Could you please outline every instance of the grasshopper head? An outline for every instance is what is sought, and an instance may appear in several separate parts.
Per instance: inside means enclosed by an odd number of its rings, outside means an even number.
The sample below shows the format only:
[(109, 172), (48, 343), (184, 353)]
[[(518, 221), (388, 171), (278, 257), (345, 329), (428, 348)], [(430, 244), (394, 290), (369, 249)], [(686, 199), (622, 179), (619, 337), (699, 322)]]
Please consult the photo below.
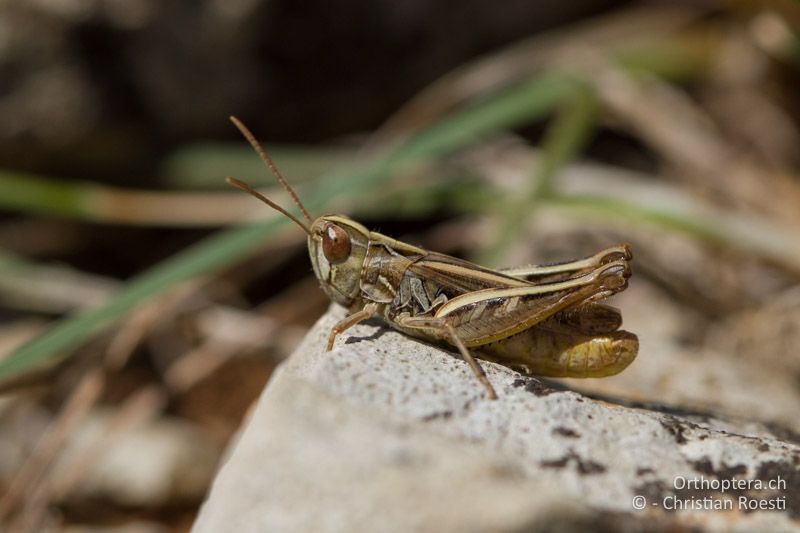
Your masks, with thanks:
[(322, 216), (313, 221), (310, 215), (294, 191), (247, 127), (234, 117), (229, 118), (249, 142), (282, 187), (287, 191), (302, 214), (304, 221), (296, 217), (280, 206), (245, 183), (231, 177), (225, 178), (228, 183), (250, 194), (284, 215), (298, 225), (308, 236), (308, 246), (313, 269), (323, 289), (332, 300), (347, 307), (351, 306), (359, 294), (361, 272), (368, 248), (370, 232), (362, 225), (343, 215)]
[(369, 231), (359, 223), (343, 215), (330, 215), (317, 218), (312, 225), (308, 240), (309, 253), (314, 272), (326, 294), (334, 301), (349, 308), (359, 294), (361, 273), (369, 241)]

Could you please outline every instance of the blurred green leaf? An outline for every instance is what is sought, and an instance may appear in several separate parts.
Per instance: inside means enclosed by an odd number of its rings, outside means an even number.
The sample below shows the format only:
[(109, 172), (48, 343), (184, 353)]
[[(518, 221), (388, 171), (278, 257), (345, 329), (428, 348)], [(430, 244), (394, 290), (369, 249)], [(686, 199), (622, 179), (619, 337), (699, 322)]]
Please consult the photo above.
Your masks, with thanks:
[(718, 39), (714, 39), (705, 34), (699, 35), (688, 34), (650, 41), (636, 42), (634, 46), (625, 46), (616, 51), (613, 57), (626, 71), (635, 76), (656, 77), (675, 82), (685, 81), (709, 71), (719, 52), (720, 43)]
[[(222, 178), (226, 176), (235, 176), (255, 186), (274, 184), (274, 180), (254, 153), (251, 147), (245, 143), (219, 143), (207, 142), (192, 144), (176, 150), (163, 161), (160, 167), (161, 182), (167, 187), (178, 189), (210, 189), (226, 187)], [(301, 183), (309, 179), (352, 164), (357, 155), (355, 148), (309, 147), (302, 147), (266, 144), (265, 148), (281, 169), (282, 173), (291, 179), (293, 183)]]
[(23, 212), (80, 218), (88, 217), (95, 187), (92, 183), (70, 182), (50, 178), (35, 174), (0, 170), (0, 208)]
[(610, 220), (620, 220), (639, 223), (647, 223), (676, 232), (682, 233), (718, 244), (727, 243), (730, 239), (717, 226), (698, 216), (666, 209), (656, 209), (635, 204), (614, 198), (594, 195), (561, 195), (548, 198), (547, 204), (567, 208), (572, 212), (578, 214), (590, 214)]
[(541, 146), (542, 158), (534, 169), (527, 193), (510, 201), (498, 203), (497, 215), (501, 221), (501, 227), (491, 245), (479, 255), (478, 262), (489, 265), (496, 264), (503, 252), (515, 241), (526, 226), (525, 222), (535, 209), (537, 203), (551, 194), (554, 181), (559, 170), (573, 159), (584, 147), (593, 134), (598, 118), (598, 103), (590, 87), (576, 80), (563, 93), (558, 112), (546, 132)]

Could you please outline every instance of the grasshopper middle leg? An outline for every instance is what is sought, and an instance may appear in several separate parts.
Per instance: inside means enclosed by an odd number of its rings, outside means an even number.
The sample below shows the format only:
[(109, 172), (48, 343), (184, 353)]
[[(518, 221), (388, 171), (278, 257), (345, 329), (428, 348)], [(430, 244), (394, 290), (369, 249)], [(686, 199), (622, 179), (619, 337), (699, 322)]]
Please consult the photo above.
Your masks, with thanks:
[(437, 337), (447, 340), (458, 349), (463, 359), (468, 363), (478, 380), (483, 384), (487, 391), (489, 399), (493, 400), (497, 400), (497, 395), (484, 370), (472, 355), (458, 336), (454, 328), (447, 320), (443, 319), (428, 317), (421, 317), (399, 316), (397, 319), (398, 324), (404, 327), (412, 329), (422, 329), (431, 332)]

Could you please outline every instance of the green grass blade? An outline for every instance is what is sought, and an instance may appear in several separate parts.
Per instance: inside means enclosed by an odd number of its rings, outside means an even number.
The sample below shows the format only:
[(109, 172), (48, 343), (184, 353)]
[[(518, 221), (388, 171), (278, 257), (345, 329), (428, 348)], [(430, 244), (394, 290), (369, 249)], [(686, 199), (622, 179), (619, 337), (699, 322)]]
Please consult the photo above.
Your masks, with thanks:
[(92, 310), (62, 319), (54, 326), (38, 337), (25, 344), (0, 363), (0, 379), (5, 379), (51, 361), (68, 350), (73, 349), (114, 321), (122, 317), (143, 301), (195, 276), (220, 268), (243, 257), (249, 249), (255, 246), (278, 227), (278, 220), (256, 226), (248, 226), (222, 231), (173, 256), (128, 283), (104, 305)]
[(516, 240), (525, 226), (525, 222), (531, 214), (540, 200), (551, 194), (558, 171), (571, 161), (585, 146), (595, 130), (599, 108), (597, 100), (589, 87), (576, 80), (563, 93), (559, 110), (546, 132), (542, 144), (542, 157), (539, 163), (534, 169), (530, 187), (522, 197), (510, 203), (502, 203), (502, 211), (496, 212), (501, 218), (501, 228), (492, 244), (477, 260), (482, 264), (495, 264), (506, 249)]
[[(255, 186), (275, 185), (273, 177), (264, 172), (263, 164), (258, 158), (254, 158), (252, 148), (245, 143), (198, 142), (178, 149), (165, 158), (159, 167), (160, 183), (167, 188), (183, 190), (206, 190), (226, 187), (219, 177), (229, 175), (242, 179)], [(354, 147), (343, 148), (337, 147), (303, 147), (267, 144), (265, 147), (273, 160), (280, 162), (280, 167), (283, 174), (291, 177), (292, 183), (297, 184), (325, 174), (335, 169), (351, 166), (357, 151)]]
[(620, 221), (630, 224), (645, 224), (704, 240), (717, 245), (772, 261), (796, 272), (800, 272), (800, 250), (795, 244), (800, 241), (800, 230), (768, 220), (717, 209), (686, 205), (681, 209), (660, 207), (634, 203), (630, 201), (595, 195), (564, 195), (551, 197), (546, 200), (547, 205), (559, 208), (571, 216), (588, 216), (610, 221)]
[(79, 182), (68, 182), (30, 173), (0, 170), (0, 208), (16, 211), (74, 218), (89, 218), (91, 212), (89, 208), (93, 199), (94, 184)]

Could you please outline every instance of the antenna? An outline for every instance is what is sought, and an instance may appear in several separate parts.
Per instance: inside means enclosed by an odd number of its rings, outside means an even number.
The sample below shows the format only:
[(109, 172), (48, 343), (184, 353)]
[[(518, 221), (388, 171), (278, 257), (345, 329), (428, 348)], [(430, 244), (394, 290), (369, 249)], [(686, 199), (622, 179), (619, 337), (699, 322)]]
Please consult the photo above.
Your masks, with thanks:
[(309, 227), (297, 218), (275, 203), (267, 198), (265, 196), (254, 189), (249, 185), (233, 177), (226, 177), (225, 181), (229, 184), (238, 188), (246, 192), (288, 217), (298, 225), (310, 236), (311, 232)]
[[(264, 163), (284, 189), (289, 193), (293, 201), (302, 213), (309, 226), (313, 223), (313, 219), (305, 208), (295, 192), (288, 183), (271, 159), (258, 142), (252, 133), (239, 119), (234, 116), (228, 117), (232, 122), (256, 151)], [(229, 177), (226, 181), (252, 194), (293, 219), (297, 221), (296, 219), (248, 186), (242, 187), (245, 184), (236, 180), (231, 182)]]

